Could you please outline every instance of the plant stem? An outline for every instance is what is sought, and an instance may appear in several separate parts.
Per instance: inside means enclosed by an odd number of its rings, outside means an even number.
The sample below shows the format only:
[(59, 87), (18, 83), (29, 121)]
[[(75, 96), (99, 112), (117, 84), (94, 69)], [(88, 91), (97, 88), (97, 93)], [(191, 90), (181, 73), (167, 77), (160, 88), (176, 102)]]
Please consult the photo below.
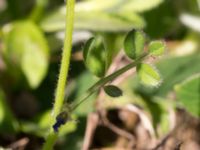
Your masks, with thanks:
[(148, 54), (149, 53), (145, 53), (142, 55), (137, 59), (133, 62), (127, 65), (111, 74), (105, 77), (98, 81), (92, 86), (87, 90), (86, 95), (85, 97), (72, 106), (72, 111), (74, 110), (81, 104), (85, 101), (94, 93), (101, 87), (105, 85), (107, 83), (113, 80), (130, 69), (132, 69), (132, 68), (137, 66)]
[(52, 117), (50, 121), (50, 129), (49, 134), (47, 137), (46, 142), (43, 147), (43, 150), (49, 150), (53, 149), (53, 146), (58, 136), (58, 133), (55, 133), (53, 130), (52, 126), (56, 120), (57, 115), (59, 114), (62, 108), (64, 100), (65, 87), (67, 83), (66, 81), (68, 74), (70, 59), (71, 55), (72, 43), (72, 37), (74, 22), (74, 10), (75, 0), (67, 0), (66, 7), (66, 25), (64, 46), (63, 50), (62, 55), (61, 65), (59, 75), (57, 86), (55, 94), (55, 103), (53, 108)]
[(36, 0), (36, 2), (35, 6), (32, 11), (29, 17), (30, 17), (30, 19), (36, 22), (39, 21), (42, 16), (45, 9), (48, 3), (48, 0)]

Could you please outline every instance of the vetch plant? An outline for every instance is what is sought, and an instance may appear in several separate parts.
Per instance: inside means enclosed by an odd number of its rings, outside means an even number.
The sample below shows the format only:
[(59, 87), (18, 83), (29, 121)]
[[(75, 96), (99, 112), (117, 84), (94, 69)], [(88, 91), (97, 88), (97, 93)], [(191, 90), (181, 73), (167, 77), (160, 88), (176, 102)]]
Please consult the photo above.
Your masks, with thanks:
[[(168, 137), (174, 130), (180, 130), (182, 125), (188, 125), (194, 121), (183, 122), (188, 115), (192, 120), (200, 118), (200, 71), (200, 57), (198, 49), (198, 36), (192, 35), (190, 30), (185, 31), (177, 20), (184, 9), (192, 12), (198, 8), (191, 1), (191, 8), (180, 3), (180, 12), (175, 11), (177, 7), (168, 7), (175, 5), (174, 1), (169, 3), (162, 0), (145, 0), (141, 1), (131, 0), (124, 1), (110, 0), (69, 0), (52, 2), (48, 0), (37, 0), (33, 3), (23, 4), (23, 0), (16, 2), (8, 0), (1, 10), (0, 29), (0, 121), (1, 145), (13, 149), (13, 143), (21, 139), (21, 133), (27, 140), (27, 144), (23, 143), (23, 147), (38, 147), (38, 144), (32, 145), (32, 137), (38, 139), (46, 137), (42, 145), (44, 150), (52, 149), (59, 136), (65, 142), (56, 144), (56, 149), (80, 149), (86, 147), (97, 147), (94, 141), (105, 141), (97, 133), (102, 125), (115, 133), (119, 137), (124, 137), (131, 142), (124, 145), (132, 145), (132, 138), (139, 140), (140, 132), (137, 136), (137, 126), (143, 126), (149, 136), (150, 141), (155, 138), (159, 141), (164, 136)], [(86, 141), (88, 137), (84, 138), (91, 126), (90, 122), (97, 128), (91, 135), (90, 145), (80, 145), (81, 141)], [(137, 115), (137, 121), (127, 126), (132, 118), (122, 115), (125, 108)], [(170, 37), (167, 43), (169, 50), (164, 57), (158, 60), (155, 59), (164, 53), (166, 46), (164, 40), (150, 40), (150, 38), (160, 38), (162, 37)], [(107, 121), (125, 132), (134, 131), (130, 139), (112, 128)], [(85, 44), (83, 51), (83, 57), (80, 56), (81, 43), (92, 36)], [(96, 125), (90, 117), (91, 113), (99, 117)], [(187, 111), (186, 115), (173, 117), (181, 110)], [(106, 147), (112, 144), (107, 137), (107, 142), (101, 146)], [(59, 50), (63, 49), (62, 60), (60, 64)], [(73, 44), (75, 51), (71, 52), (72, 44), (72, 32), (74, 36)], [(51, 105), (52, 93), (55, 94), (52, 110)], [(120, 122), (114, 122), (110, 115), (115, 118), (120, 118)], [(159, 29), (154, 23), (159, 17)], [(144, 145), (146, 149), (152, 149), (151, 144)], [(136, 141), (136, 148), (141, 149), (140, 144)], [(60, 66), (59, 77), (55, 73)], [(86, 118), (88, 119), (85, 131), (84, 130)], [(77, 118), (81, 120), (80, 124), (76, 123)], [(15, 138), (6, 138), (8, 134)], [(72, 67), (68, 76), (69, 65)], [(150, 35), (146, 36), (142, 29)], [(192, 126), (194, 133), (198, 131)], [(55, 88), (55, 83), (58, 78), (58, 82)], [(73, 54), (71, 62), (69, 57)], [(117, 124), (123, 122), (123, 126)], [(27, 10), (27, 6), (32, 9)], [(166, 22), (166, 18), (171, 21)], [(183, 123), (178, 123), (182, 119)], [(86, 68), (82, 67), (85, 63)], [(113, 110), (117, 113), (112, 114)], [(178, 128), (173, 126), (177, 124)], [(3, 142), (9, 140), (10, 142)]]
[(64, 91), (69, 64), (69, 60), (71, 51), (71, 43), (73, 27), (74, 7), (74, 0), (68, 0), (66, 9), (67, 13), (67, 17), (66, 19), (67, 25), (64, 46), (59, 77), (56, 91), (55, 102), (53, 110), (53, 115), (51, 121), (51, 128), (48, 136), (44, 145), (43, 150), (48, 150), (52, 148), (59, 134), (59, 128), (66, 123), (71, 120), (72, 120), (71, 115), (75, 109), (90, 97), (93, 93), (97, 92), (100, 88), (104, 88), (105, 93), (112, 97), (120, 97), (123, 93), (121, 89), (113, 85), (109, 85), (109, 82), (113, 80), (127, 71), (135, 67), (137, 68), (137, 71), (142, 83), (149, 86), (157, 86), (160, 84), (161, 80), (160, 74), (157, 72), (156, 68), (151, 65), (143, 63), (146, 58), (150, 56), (157, 56), (163, 54), (165, 48), (165, 44), (161, 41), (153, 41), (147, 46), (149, 50), (148, 51), (144, 51), (145, 44), (147, 44), (145, 34), (141, 31), (133, 30), (128, 33), (124, 41), (124, 49), (126, 54), (133, 62), (121, 68), (113, 73), (109, 75), (105, 76), (107, 70), (108, 70), (110, 62), (108, 62), (107, 56), (108, 52), (105, 47), (104, 39), (100, 36), (94, 37), (88, 40), (85, 45), (83, 52), (83, 56), (85, 64), (90, 71), (96, 76), (100, 78), (97, 82), (86, 91), (84, 96), (77, 103), (69, 104), (66, 102), (65, 106), (63, 106), (64, 100)]

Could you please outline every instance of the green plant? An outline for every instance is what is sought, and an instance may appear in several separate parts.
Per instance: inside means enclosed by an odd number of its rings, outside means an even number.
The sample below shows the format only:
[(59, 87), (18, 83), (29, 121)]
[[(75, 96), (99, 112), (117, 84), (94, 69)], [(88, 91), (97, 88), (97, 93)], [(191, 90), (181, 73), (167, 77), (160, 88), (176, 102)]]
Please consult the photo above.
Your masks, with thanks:
[[(71, 105), (66, 103), (67, 110), (61, 111), (63, 103), (64, 97), (65, 77), (67, 72), (62, 72), (62, 66), (68, 68), (69, 64), (65, 64), (65, 62), (70, 62), (65, 60), (64, 62), (62, 58), (61, 69), (58, 82), (58, 88), (57, 86), (54, 108), (53, 112), (54, 112), (53, 118), (54, 126), (51, 122), (51, 129), (43, 149), (47, 150), (51, 149), (59, 133), (58, 128), (62, 125), (71, 120), (70, 116), (73, 111), (89, 97), (98, 90), (102, 87), (104, 87), (106, 93), (113, 97), (117, 97), (122, 95), (122, 91), (118, 88), (112, 85), (105, 86), (105, 85), (133, 67), (137, 67), (137, 70), (141, 80), (144, 84), (151, 86), (157, 86), (161, 82), (161, 78), (159, 74), (155, 68), (150, 65), (143, 63), (143, 62), (147, 56), (157, 56), (163, 54), (165, 47), (164, 43), (160, 41), (155, 41), (149, 44), (149, 51), (144, 52), (144, 48), (146, 41), (146, 37), (142, 31), (131, 30), (128, 34), (125, 39), (124, 44), (125, 51), (128, 57), (134, 60), (133, 62), (120, 69), (113, 73), (107, 76), (104, 75), (109, 67), (110, 61), (109, 63), (107, 57), (107, 52), (102, 37), (91, 38), (86, 42), (85, 47), (83, 53), (84, 60), (86, 65), (91, 72), (101, 79), (97, 82), (86, 91), (84, 98), (76, 103)], [(67, 14), (67, 22), (71, 22), (73, 25), (73, 17), (68, 15), (73, 15), (73, 9), (71, 9), (74, 2), (68, 1)], [(66, 29), (66, 35), (71, 37), (72, 31), (72, 27), (71, 29), (69, 24), (67, 30)], [(67, 53), (63, 53), (63, 58), (69, 58), (70, 54), (69, 48)], [(70, 45), (71, 45), (71, 41), (65, 41), (64, 45)], [(70, 32), (67, 32), (69, 30), (70, 28)], [(64, 46), (64, 51), (66, 50)]]
[[(53, 125), (53, 124), (55, 121), (57, 116), (60, 112), (63, 105), (64, 99), (64, 91), (66, 83), (66, 81), (68, 73), (69, 66), (71, 53), (72, 43), (72, 38), (74, 14), (74, 9), (75, 1), (73, 0), (68, 0), (66, 4), (66, 15), (67, 13), (66, 20), (66, 24), (65, 39), (63, 51), (62, 56), (60, 71), (59, 75), (58, 82), (55, 95), (55, 102), (53, 110), (53, 115), (50, 123), (52, 127)], [(57, 138), (58, 134), (53, 131), (53, 130), (51, 126), (49, 133), (49, 134), (47, 137), (46, 142), (44, 145), (43, 150), (48, 150), (52, 149), (55, 142)]]
[[(57, 144), (57, 147), (65, 145), (70, 149), (80, 149), (80, 143), (83, 139), (84, 126), (86, 118), (91, 111), (95, 111), (96, 107), (92, 107), (96, 97), (101, 97), (101, 93), (105, 91), (104, 102), (102, 108), (109, 112), (113, 108), (122, 107), (128, 103), (134, 104), (144, 111), (152, 128), (150, 134), (154, 136), (161, 137), (169, 132), (170, 126), (172, 120), (169, 120), (169, 111), (176, 111), (176, 107), (183, 108), (193, 116), (198, 118), (200, 114), (199, 99), (199, 65), (200, 56), (198, 52), (198, 33), (194, 33), (187, 29), (181, 27), (181, 22), (176, 21), (179, 15), (184, 24), (192, 29), (196, 29), (185, 20), (182, 10), (186, 9), (189, 14), (193, 14), (193, 7), (198, 12), (196, 1), (192, 2), (186, 0), (184, 3), (180, 2), (157, 0), (145, 0), (141, 1), (133, 0), (122, 1), (114, 0), (81, 0), (76, 3), (74, 17), (74, 30), (81, 35), (82, 30), (92, 36), (86, 43), (83, 52), (84, 62), (87, 69), (83, 67), (82, 61), (77, 61), (73, 54), (70, 69), (70, 75), (68, 75), (69, 63), (69, 58), (71, 54), (81, 53), (79, 44), (89, 37), (79, 40), (75, 38), (74, 51), (71, 52), (71, 38), (63, 40), (61, 35), (66, 29), (65, 24), (72, 26), (73, 21), (69, 19), (70, 12), (66, 12), (66, 5), (58, 1), (41, 0), (37, 0), (30, 13), (23, 13), (23, 0), (16, 2), (12, 0), (7, 0), (8, 8), (4, 10), (0, 9), (0, 107), (0, 131), (6, 134), (8, 133), (16, 136), (21, 132), (29, 137), (34, 136), (47, 139), (43, 149), (52, 149), (54, 144), (58, 137), (64, 138), (65, 143)], [(33, 102), (38, 104), (41, 109), (36, 111), (32, 116), (20, 116), (15, 108), (10, 109), (9, 104), (14, 104), (18, 102), (25, 105), (34, 96)], [(127, 57), (125, 60), (130, 63), (112, 72), (108, 71), (116, 62), (112, 63), (122, 46)], [(53, 110), (51, 110), (51, 101), (55, 83), (58, 66), (58, 54), (64, 42), (63, 56), (58, 83), (56, 90)], [(137, 69), (135, 75), (129, 77), (118, 85), (114, 85), (112, 81), (120, 76), (124, 73), (133, 68)], [(143, 30), (152, 38), (166, 38), (169, 49), (164, 57), (154, 60), (156, 57), (163, 54), (165, 47), (165, 42), (158, 40), (150, 42), (141, 30)], [(27, 94), (26, 101), (20, 102), (21, 97), (24, 93)], [(67, 102), (64, 102), (64, 87), (67, 87), (66, 98)], [(74, 122), (77, 118), (81, 121), (78, 125)], [(81, 66), (81, 69), (73, 66), (76, 63)], [(68, 28), (69, 33), (71, 37), (72, 29)], [(70, 81), (66, 85), (66, 76)], [(176, 10), (175, 3), (180, 9)], [(72, 142), (70, 137), (74, 137)], [(135, 30), (130, 31), (133, 27)], [(24, 108), (21, 109), (25, 112)]]
[[(50, 54), (50, 46), (48, 45), (46, 37), (40, 28), (39, 25), (46, 31), (50, 31), (44, 26), (46, 18), (42, 18), (49, 0), (37, 0), (35, 6), (28, 17), (23, 18), (19, 11), (18, 5), (14, 6), (12, 1), (7, 2), (13, 16), (17, 20), (11, 22), (7, 25), (4, 25), (1, 29), (1, 37), (4, 43), (3, 56), (6, 63), (6, 72), (10, 75), (13, 80), (13, 85), (18, 88), (19, 86), (29, 88), (34, 90), (38, 88), (46, 75), (48, 70)], [(104, 5), (99, 8), (94, 8), (95, 15), (101, 15), (101, 21), (104, 24), (102, 29), (93, 29), (94, 25), (89, 23), (94, 19), (93, 14), (82, 11), (84, 5), (91, 5), (95, 6), (98, 1), (88, 2), (81, 2), (77, 7), (80, 11), (76, 17), (76, 21), (82, 20), (79, 25), (75, 24), (75, 28), (91, 29), (94, 31), (129, 31), (133, 26), (136, 28), (142, 28), (145, 24), (143, 18), (136, 13), (151, 9), (163, 2), (159, 0), (155, 2), (150, 2), (150, 5), (134, 9), (134, 13), (132, 13), (133, 1), (128, 4), (124, 3), (122, 8), (118, 8), (114, 10), (114, 5), (120, 5), (114, 1), (110, 1), (109, 7)], [(137, 58), (134, 62), (128, 65), (114, 73), (108, 76), (104, 76), (112, 61), (112, 57), (116, 55), (112, 50), (114, 44), (105, 44), (104, 42), (108, 43), (114, 39), (113, 35), (105, 34), (104, 38), (107, 38), (107, 41), (103, 41), (102, 37), (97, 37), (92, 40), (95, 46), (91, 52), (84, 51), (85, 55), (85, 60), (89, 70), (99, 77), (102, 77), (100, 81), (93, 85), (86, 93), (86, 97), (69, 107), (70, 113), (74, 110), (90, 96), (107, 83), (138, 64), (148, 54), (143, 54)], [(69, 59), (71, 52), (71, 38), (66, 38), (63, 52), (59, 79), (55, 95), (55, 102), (53, 112), (53, 116), (51, 116), (51, 129), (48, 137), (47, 138), (47, 142), (44, 146), (44, 149), (49, 149), (54, 143), (58, 134), (53, 131), (52, 127), (55, 123), (58, 115), (63, 108), (64, 94), (64, 90), (69, 64)], [(72, 37), (72, 30), (73, 18), (70, 18), (73, 16), (70, 5), (68, 5), (71, 9), (66, 10), (67, 17), (66, 21), (69, 25), (66, 31), (67, 36)], [(119, 96), (118, 92), (121, 93), (120, 89), (116, 87), (107, 85), (109, 86), (105, 86), (105, 91), (112, 96)], [(30, 124), (23, 123), (20, 127), (16, 124), (15, 131), (31, 132), (32, 129), (27, 128)], [(103, 9), (113, 9), (112, 13), (103, 13)], [(21, 86), (21, 81), (25, 78), (28, 84), (28, 86), (25, 81)], [(41, 132), (37, 132), (36, 134), (42, 136), (46, 136)], [(108, 28), (107, 24), (111, 24), (116, 24), (116, 28), (112, 25)], [(10, 117), (13, 121), (18, 123), (14, 117)], [(125, 13), (122, 13), (125, 9), (129, 11)], [(97, 60), (100, 55), (101, 61)], [(116, 36), (116, 40), (121, 39)], [(88, 66), (90, 64), (94, 64), (94, 66)], [(67, 2), (71, 4), (75, 2)], [(132, 7), (128, 7), (130, 3)], [(2, 103), (2, 106), (7, 104)], [(140, 3), (136, 4), (142, 6)], [(131, 16), (127, 15), (131, 13)], [(109, 52), (106, 50), (110, 49)]]

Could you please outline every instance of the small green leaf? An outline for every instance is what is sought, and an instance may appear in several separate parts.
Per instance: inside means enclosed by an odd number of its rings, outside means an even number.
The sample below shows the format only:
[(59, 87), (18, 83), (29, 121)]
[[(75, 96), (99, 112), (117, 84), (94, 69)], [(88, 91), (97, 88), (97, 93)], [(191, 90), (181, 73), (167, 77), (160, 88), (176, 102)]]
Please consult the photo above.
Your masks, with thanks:
[(31, 88), (37, 88), (45, 76), (47, 71), (48, 66), (49, 50), (47, 42), (43, 34), (40, 30), (33, 22), (29, 21), (20, 21), (15, 23), (14, 22), (13, 27), (9, 33), (7, 38), (6, 41), (6, 49), (5, 54), (7, 61), (12, 66), (17, 69), (22, 71), (26, 78)]
[(123, 32), (122, 34), (116, 33), (105, 33), (103, 34), (105, 45), (105, 47), (107, 51), (107, 68), (109, 68), (109, 67), (113, 61), (114, 58), (118, 53), (122, 47), (123, 47), (124, 37), (125, 36)]
[(158, 72), (154, 67), (148, 64), (143, 63), (138, 66), (137, 67), (138, 74), (140, 79), (143, 84), (150, 86), (158, 86), (161, 82), (162, 80), (159, 73)]
[(143, 52), (144, 47), (145, 43), (146, 39), (145, 41), (145, 36), (143, 32), (141, 31), (140, 31), (133, 30), (129, 32), (126, 37), (124, 43), (124, 48), (125, 52), (129, 58), (130, 57), (131, 59), (135, 59), (140, 56)]
[(149, 51), (151, 55), (156, 56), (162, 55), (164, 53), (166, 46), (164, 42), (162, 41), (152, 41), (149, 45)]
[(107, 85), (109, 86), (105, 86), (104, 89), (105, 93), (112, 97), (117, 97), (122, 96), (123, 93), (121, 89), (116, 86), (112, 85)]
[(92, 44), (94, 41), (94, 37), (93, 37), (88, 40), (87, 41), (84, 46), (83, 52), (83, 56), (85, 62), (86, 61), (88, 53), (90, 49)]
[(103, 77), (105, 75), (106, 67), (106, 51), (104, 46), (103, 41), (101, 37), (95, 37), (97, 38), (92, 38), (87, 41), (89, 42), (86, 42), (86, 46), (84, 48), (83, 57), (84, 55), (85, 63), (86, 65), (89, 70), (95, 75), (99, 77)]
[(183, 82), (175, 86), (176, 95), (178, 99), (188, 112), (189, 112), (195, 116), (200, 117), (200, 74), (197, 74), (192, 76)]

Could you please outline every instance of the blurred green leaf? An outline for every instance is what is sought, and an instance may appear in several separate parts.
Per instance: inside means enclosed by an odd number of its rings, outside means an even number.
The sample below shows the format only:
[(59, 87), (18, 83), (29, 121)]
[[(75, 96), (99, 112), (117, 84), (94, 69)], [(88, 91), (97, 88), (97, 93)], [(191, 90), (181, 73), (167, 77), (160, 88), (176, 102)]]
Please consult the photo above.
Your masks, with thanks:
[(163, 84), (157, 90), (157, 95), (159, 95), (163, 96), (166, 95), (171, 89), (172, 91), (175, 84), (179, 83), (184, 80), (188, 77), (199, 72), (200, 64), (200, 55), (198, 54), (195, 54), (186, 56), (178, 57), (168, 57), (159, 61), (156, 65), (163, 78)]
[(135, 28), (139, 29), (144, 27), (145, 25), (145, 23), (142, 17), (139, 15), (135, 13), (115, 12), (117, 13), (109, 12), (80, 12), (75, 15), (75, 29), (89, 30), (93, 31), (112, 32), (122, 32), (130, 30), (133, 28)]
[(122, 34), (116, 33), (104, 33), (103, 35), (106, 51), (107, 49), (107, 67), (105, 68), (109, 68), (110, 64), (112, 63), (114, 58), (118, 53), (123, 46), (124, 36), (125, 36), (123, 32)]
[(112, 97), (117, 97), (122, 96), (123, 93), (121, 89), (116, 86), (112, 85), (108, 85), (104, 87), (104, 89), (105, 93)]
[(126, 37), (124, 43), (124, 48), (125, 52), (129, 58), (130, 57), (132, 59), (136, 59), (138, 57), (143, 53), (145, 43), (146, 39), (145, 41), (145, 36), (143, 32), (141, 31), (139, 31), (133, 30), (129, 32)]
[(185, 56), (173, 56), (163, 57), (156, 63), (156, 67), (157, 67), (162, 77), (162, 84), (158, 87), (160, 88), (150, 88), (142, 86), (138, 84), (137, 85), (137, 91), (145, 95), (151, 96), (155, 95), (157, 96), (164, 97), (171, 91), (172, 91), (174, 86), (184, 80), (188, 77), (193, 75), (199, 73), (200, 63), (200, 55), (197, 53), (194, 54)]
[[(76, 3), (75, 12), (75, 28), (77, 29), (97, 31), (103, 31), (112, 32), (127, 31), (131, 30), (133, 28), (142, 28), (145, 26), (145, 22), (143, 19), (137, 12), (143, 12), (152, 9), (157, 6), (163, 2), (163, 0), (142, 0), (144, 1), (136, 0), (100, 0), (90, 0), (86, 1), (83, 1)], [(47, 32), (51, 32), (59, 30), (63, 30), (65, 26), (65, 8), (64, 6), (59, 9), (49, 15), (49, 14), (43, 19), (41, 23), (41, 27)]]
[[(169, 100), (158, 97), (153, 97), (152, 103), (147, 104), (150, 105), (147, 107), (151, 108), (151, 114), (153, 118), (153, 123), (156, 128), (157, 133), (159, 136), (160, 137), (166, 135), (168, 132), (169, 134), (170, 129), (171, 125), (170, 127), (171, 122), (170, 117), (170, 110), (172, 111), (174, 103), (173, 103), (170, 101)], [(158, 110), (155, 110), (156, 109)]]
[(143, 1), (139, 0), (125, 0), (124, 3), (124, 5), (122, 5), (121, 10), (122, 11), (127, 11), (142, 12), (147, 11), (153, 9), (153, 8), (158, 6), (159, 5), (163, 2), (165, 1), (163, 0), (141, 0)]
[(178, 5), (177, 3), (176, 5), (177, 1), (171, 0), (163, 0), (163, 3), (154, 9), (152, 9), (143, 13), (143, 18), (144, 16), (147, 25), (144, 30), (150, 38), (157, 38), (155, 39), (166, 37), (173, 35), (173, 37), (180, 35), (178, 34), (183, 34), (184, 31), (185, 33), (185, 29), (183, 28), (182, 27), (179, 20), (177, 19), (179, 14), (177, 8), (180, 8), (180, 6), (183, 2), (184, 1), (180, 1)]
[(164, 53), (166, 46), (164, 42), (162, 41), (152, 41), (149, 45), (149, 51), (151, 55), (156, 56), (162, 55)]
[(87, 123), (87, 116), (83, 116), (85, 117), (79, 117), (78, 120), (80, 122), (78, 122), (76, 131), (72, 133), (67, 135), (66, 137), (65, 135), (65, 139), (62, 146), (61, 144), (59, 148), (59, 150), (65, 150), (67, 146), (67, 149), (72, 150), (80, 150), (83, 146), (84, 139)]
[(195, 116), (200, 117), (200, 74), (198, 74), (190, 77), (181, 83), (176, 85), (175, 84), (175, 89), (177, 98), (188, 112), (189, 112)]
[(37, 88), (45, 76), (47, 71), (48, 66), (49, 50), (46, 39), (45, 38), (43, 34), (40, 30), (33, 22), (27, 21), (18, 21), (13, 24), (11, 30), (8, 34), (6, 41), (6, 45), (5, 56), (7, 60), (7, 61), (11, 66), (19, 68), (24, 74), (31, 88)]
[(112, 10), (122, 11), (139, 12), (143, 12), (151, 9), (157, 6), (163, 2), (163, 0), (128, 0), (93, 0), (86, 0), (86, 1), (78, 3), (76, 6), (76, 9), (79, 11), (103, 11), (111, 9)]
[(99, 77), (103, 77), (105, 75), (106, 69), (106, 51), (104, 45), (103, 40), (102, 38), (98, 36), (98, 37), (90, 39), (86, 43), (83, 54), (84, 55), (85, 63), (88, 69), (95, 75)]
[(4, 94), (2, 90), (0, 88), (0, 132), (3, 133), (13, 133), (17, 131), (19, 127), (19, 125), (17, 121), (14, 117), (6, 102)]
[(86, 62), (88, 54), (91, 48), (92, 44), (94, 41), (95, 40), (93, 36), (92, 38), (91, 38), (87, 41), (86, 42), (84, 46), (83, 53), (83, 57), (85, 62)]
[[(87, 72), (82, 73), (76, 80), (76, 87), (73, 93), (69, 99), (74, 99), (73, 103), (76, 103), (82, 99), (85, 93), (91, 85), (92, 86), (97, 80), (97, 78), (87, 71)], [(94, 95), (91, 96), (75, 110), (74, 113), (78, 116), (85, 116), (91, 112), (96, 108), (94, 108), (94, 104), (96, 97), (95, 93)]]
[(160, 75), (156, 69), (156, 68), (151, 65), (143, 63), (138, 66), (137, 67), (137, 71), (141, 81), (144, 85), (151, 86), (157, 86), (161, 83), (162, 79), (161, 79)]
[[(76, 8), (75, 15), (75, 29), (80, 30), (100, 31), (109, 32), (117, 32), (128, 31), (132, 29), (133, 28), (142, 28), (145, 26), (145, 22), (142, 17), (138, 14), (131, 11), (132, 12), (116, 11), (100, 11), (96, 10), (92, 11), (84, 10), (77, 10)], [(48, 15), (42, 20), (40, 24), (42, 29), (47, 32), (54, 32), (60, 30), (64, 30), (65, 24), (65, 7), (63, 7)], [(102, 2), (99, 3), (102, 4)], [(96, 5), (99, 6), (99, 5), (100, 4)]]

